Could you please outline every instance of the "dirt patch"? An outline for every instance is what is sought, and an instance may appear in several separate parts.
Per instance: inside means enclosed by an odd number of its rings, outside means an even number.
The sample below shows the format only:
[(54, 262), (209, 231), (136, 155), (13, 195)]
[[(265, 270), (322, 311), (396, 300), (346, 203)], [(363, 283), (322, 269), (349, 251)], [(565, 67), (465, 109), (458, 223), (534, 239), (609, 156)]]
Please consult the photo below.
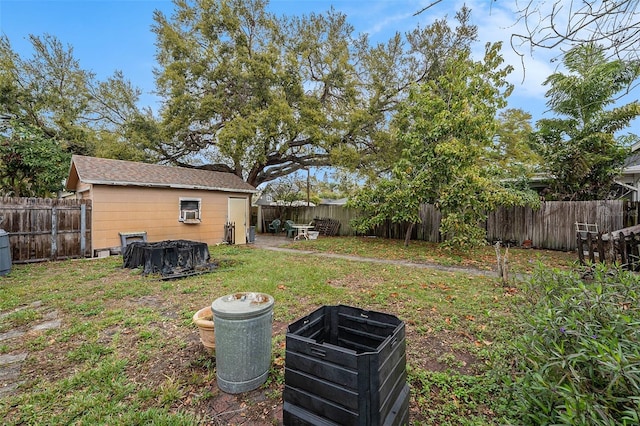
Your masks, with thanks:
[(383, 282), (382, 278), (378, 277), (368, 276), (361, 274), (350, 274), (343, 277), (337, 278), (338, 279), (327, 280), (327, 284), (331, 285), (332, 287), (339, 288), (346, 288), (354, 290), (363, 289), (369, 290), (373, 288), (378, 284), (382, 284)]
[(459, 333), (455, 333), (444, 330), (440, 332), (432, 334), (417, 333), (412, 327), (408, 327), (406, 339), (407, 341), (407, 357), (413, 366), (427, 370), (441, 372), (449, 370), (454, 370), (466, 375), (470, 375), (477, 374), (479, 367), (483, 365), (479, 359), (470, 353), (460, 349), (454, 349), (460, 346), (460, 343), (475, 343), (472, 339)]

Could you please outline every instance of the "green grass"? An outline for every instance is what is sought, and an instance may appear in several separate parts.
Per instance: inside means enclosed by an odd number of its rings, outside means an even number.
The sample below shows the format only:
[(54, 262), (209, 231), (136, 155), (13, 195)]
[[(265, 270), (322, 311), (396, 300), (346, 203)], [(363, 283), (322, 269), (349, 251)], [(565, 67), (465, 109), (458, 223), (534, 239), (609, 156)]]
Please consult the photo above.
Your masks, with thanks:
[[(403, 241), (380, 238), (362, 237), (337, 237), (325, 238), (321, 237), (316, 240), (300, 241), (288, 244), (288, 248), (300, 249), (368, 257), (435, 263), (444, 266), (472, 267), (483, 270), (491, 270), (495, 268), (496, 262), (495, 248), (491, 246), (485, 246), (468, 250), (463, 252), (445, 247), (439, 244), (422, 241), (412, 241), (406, 248)], [(550, 266), (564, 269), (572, 267), (578, 259), (574, 252), (566, 253), (557, 251), (524, 249), (514, 247), (509, 249), (509, 268), (515, 272), (522, 273), (530, 273), (540, 263)], [(506, 248), (502, 247), (502, 254)]]
[(31, 308), (25, 308), (8, 313), (7, 315), (0, 320), (0, 332), (5, 332), (11, 328), (23, 326), (40, 318), (42, 316), (35, 309)]
[[(22, 338), (2, 342), (1, 353), (30, 352), (21, 376), (24, 383), (17, 394), (0, 400), (0, 415), (7, 424), (218, 424), (225, 421), (213, 408), (220, 393), (211, 383), (215, 377), (215, 360), (205, 354), (190, 316), (219, 297), (233, 292), (254, 291), (267, 293), (275, 297), (274, 314), (273, 363), (264, 391), (267, 401), (239, 395), (238, 408), (258, 424), (272, 424), (281, 405), (286, 325), (323, 305), (344, 304), (397, 315), (407, 326), (407, 359), (411, 392), (411, 419), (416, 424), (502, 424), (508, 417), (509, 408), (506, 395), (488, 368), (496, 358), (510, 356), (510, 343), (515, 333), (511, 312), (521, 298), (517, 283), (505, 288), (495, 277), (382, 264), (367, 263), (235, 246), (211, 247), (212, 258), (221, 264), (215, 272), (173, 281), (163, 281), (121, 268), (121, 257), (14, 266), (10, 275), (2, 279), (2, 312), (8, 312), (40, 300), (47, 309), (57, 309), (63, 325), (57, 329), (27, 334)], [(414, 244), (407, 250), (398, 242), (357, 238), (323, 238), (296, 245), (320, 251), (348, 252), (366, 256), (472, 266), (489, 260), (493, 249), (453, 254), (434, 245)], [(541, 261), (556, 266), (569, 267), (570, 263), (564, 253), (524, 251), (513, 255), (523, 265)], [(38, 309), (27, 308), (3, 318), (2, 328), (23, 327), (40, 319)]]

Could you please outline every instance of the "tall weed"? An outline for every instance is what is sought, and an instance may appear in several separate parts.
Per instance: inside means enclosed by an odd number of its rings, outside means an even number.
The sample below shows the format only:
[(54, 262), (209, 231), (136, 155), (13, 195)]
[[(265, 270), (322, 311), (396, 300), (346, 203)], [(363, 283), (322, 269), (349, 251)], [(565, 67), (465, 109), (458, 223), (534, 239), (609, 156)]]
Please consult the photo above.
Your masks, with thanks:
[(563, 272), (539, 268), (526, 286), (526, 305), (521, 312), (523, 333), (516, 345), (517, 354), (514, 393), (519, 421), (523, 424), (631, 425), (639, 423), (640, 401), (640, 309), (638, 298), (640, 290), (640, 279), (637, 274), (597, 265), (586, 278), (575, 272)]

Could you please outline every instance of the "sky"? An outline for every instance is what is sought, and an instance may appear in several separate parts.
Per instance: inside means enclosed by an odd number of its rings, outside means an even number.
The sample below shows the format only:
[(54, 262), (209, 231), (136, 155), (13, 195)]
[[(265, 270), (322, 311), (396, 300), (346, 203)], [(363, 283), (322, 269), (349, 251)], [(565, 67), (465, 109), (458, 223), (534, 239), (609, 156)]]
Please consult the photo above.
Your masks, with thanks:
[[(73, 53), (83, 69), (94, 72), (99, 80), (103, 80), (120, 70), (132, 84), (142, 90), (140, 105), (158, 112), (159, 100), (154, 94), (155, 36), (151, 31), (154, 9), (171, 16), (174, 4), (169, 0), (0, 0), (0, 32), (9, 38), (14, 52), (28, 59), (33, 53), (28, 36), (49, 34), (73, 48)], [(560, 51), (536, 50), (530, 51), (524, 46), (520, 57), (510, 46), (510, 34), (523, 30), (512, 9), (518, 3), (511, 0), (444, 0), (415, 17), (417, 11), (434, 2), (433, 0), (271, 0), (268, 9), (277, 15), (297, 15), (326, 12), (330, 7), (345, 14), (357, 33), (367, 33), (373, 42), (385, 42), (396, 32), (405, 33), (419, 25), (423, 27), (446, 16), (453, 24), (455, 12), (464, 4), (471, 8), (472, 23), (479, 28), (478, 60), (486, 42), (502, 41), (505, 63), (515, 67), (509, 78), (515, 90), (509, 99), (509, 107), (522, 109), (532, 114), (534, 123), (541, 118), (551, 118), (552, 114), (547, 111), (544, 95), (548, 88), (542, 84), (549, 75), (558, 70)], [(640, 87), (621, 100), (626, 103), (639, 98)], [(629, 131), (640, 136), (640, 120), (636, 119)]]

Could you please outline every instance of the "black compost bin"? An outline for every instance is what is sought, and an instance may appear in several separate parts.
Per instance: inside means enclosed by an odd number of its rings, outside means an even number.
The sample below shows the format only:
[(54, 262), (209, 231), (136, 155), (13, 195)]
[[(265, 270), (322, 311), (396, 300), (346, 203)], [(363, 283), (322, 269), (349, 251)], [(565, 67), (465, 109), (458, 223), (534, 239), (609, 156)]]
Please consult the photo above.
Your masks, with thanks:
[(135, 241), (128, 244), (123, 255), (124, 268), (143, 268), (143, 274), (159, 273), (164, 277), (175, 277), (186, 276), (205, 271), (211, 270), (214, 266), (210, 264), (210, 256), (207, 243), (185, 240), (167, 240), (153, 243)]
[(393, 315), (340, 305), (323, 307), (289, 325), (286, 337), (285, 379), (283, 419), (285, 425), (401, 425), (408, 424), (409, 412), (409, 388), (406, 375), (405, 324)]

